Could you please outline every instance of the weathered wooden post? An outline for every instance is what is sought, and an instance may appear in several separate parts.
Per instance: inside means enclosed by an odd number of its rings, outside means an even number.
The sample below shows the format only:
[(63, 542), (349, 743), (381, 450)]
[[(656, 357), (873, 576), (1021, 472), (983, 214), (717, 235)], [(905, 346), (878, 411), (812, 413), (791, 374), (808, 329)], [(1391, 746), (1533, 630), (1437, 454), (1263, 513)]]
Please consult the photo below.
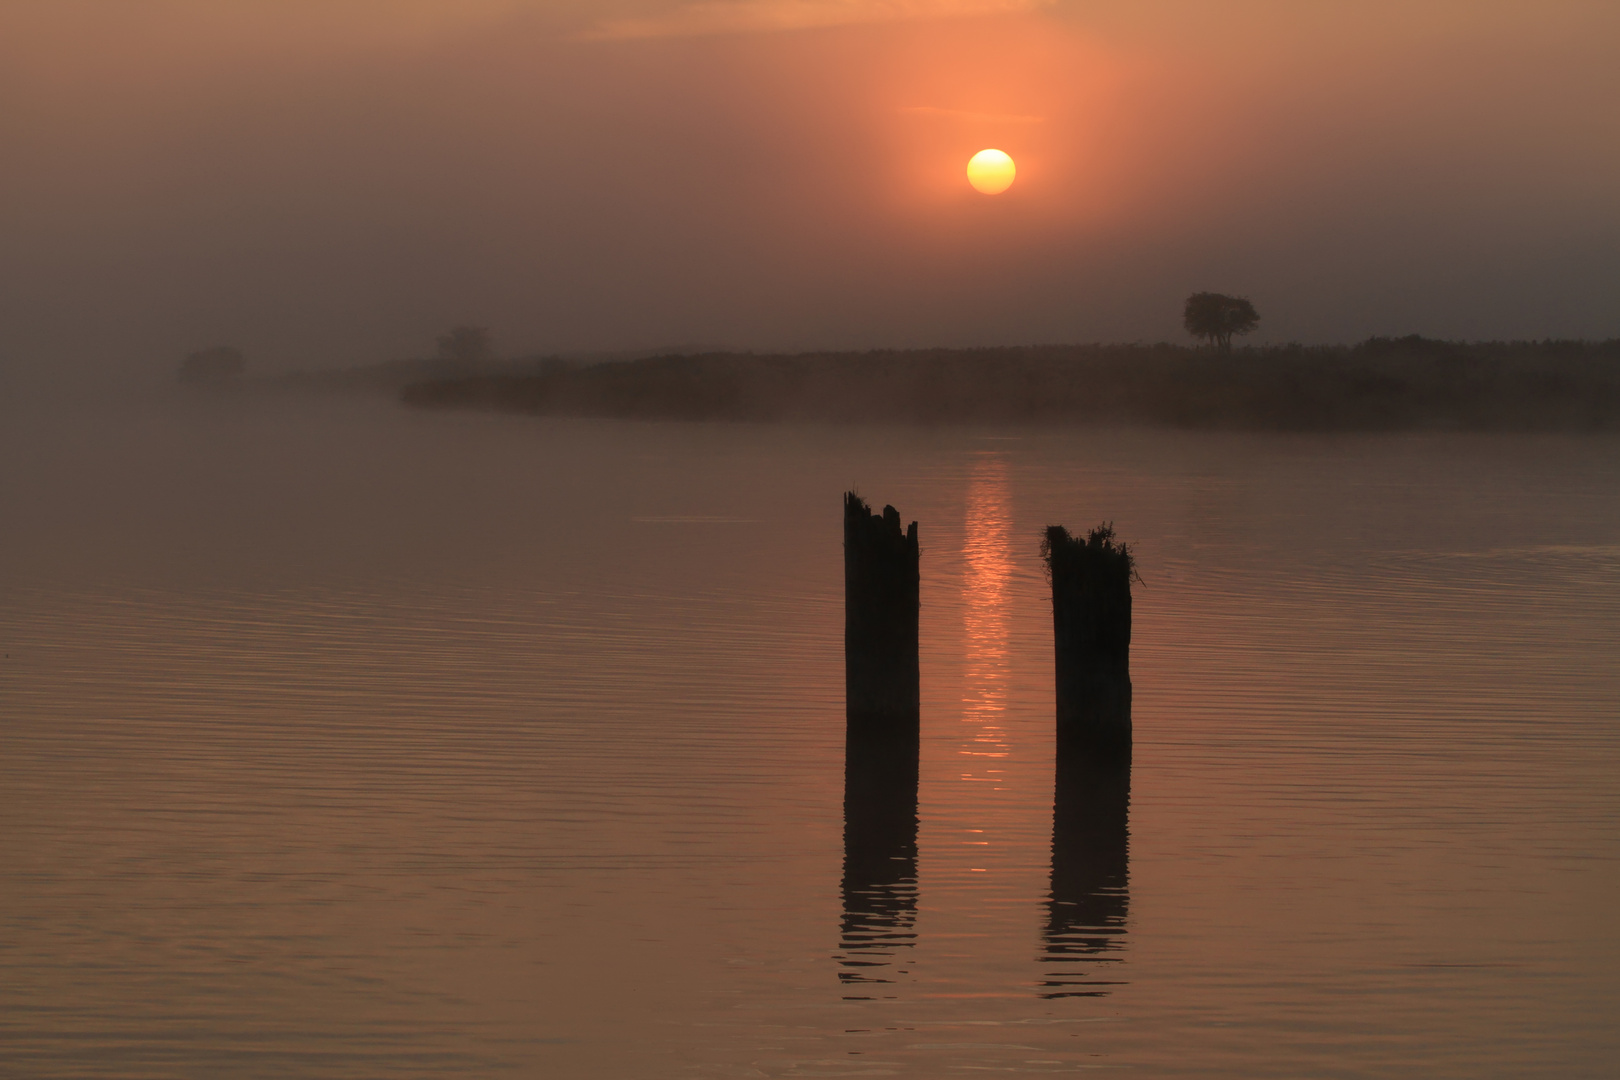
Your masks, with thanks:
[(1127, 545), (1116, 542), (1111, 524), (1093, 529), (1083, 541), (1070, 535), (1062, 526), (1048, 526), (1042, 548), (1052, 584), (1056, 673), (1057, 749), (1060, 762), (1078, 756), (1094, 759), (1129, 758), (1132, 738), (1129, 651), (1131, 631), (1131, 584), (1135, 570)]
[(917, 804), (920, 699), (919, 668), (920, 566), (917, 523), (902, 533), (899, 513), (890, 505), (877, 515), (852, 491), (844, 499), (846, 699), (845, 848), (839, 978), (845, 984), (890, 982), (899, 971), (887, 971), (914, 942), (917, 898)]
[(902, 533), (899, 512), (887, 505), (880, 517), (857, 495), (851, 491), (845, 495), (844, 530), (846, 602), (845, 644), (846, 658), (846, 719), (849, 736), (895, 738), (916, 742), (920, 711), (919, 651), (920, 571), (917, 522)]

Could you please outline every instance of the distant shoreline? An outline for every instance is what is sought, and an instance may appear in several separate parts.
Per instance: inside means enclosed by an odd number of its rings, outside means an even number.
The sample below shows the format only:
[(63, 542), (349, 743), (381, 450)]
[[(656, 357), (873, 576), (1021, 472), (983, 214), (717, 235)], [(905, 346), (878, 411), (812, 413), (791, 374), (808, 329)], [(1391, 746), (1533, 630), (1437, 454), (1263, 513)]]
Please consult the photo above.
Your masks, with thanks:
[(529, 371), (426, 379), (404, 386), (401, 400), (413, 407), (475, 409), (540, 415), (658, 420), (805, 421), (914, 424), (1019, 423), (1042, 425), (1116, 424), (1250, 430), (1483, 430), (1620, 431), (1620, 342), (1457, 343), (1415, 338), (1375, 339), (1350, 347), (1276, 347), (1217, 351), (1167, 345), (1057, 346), (764, 355), (731, 353), (667, 356), (578, 366), (559, 361), (533, 361)]

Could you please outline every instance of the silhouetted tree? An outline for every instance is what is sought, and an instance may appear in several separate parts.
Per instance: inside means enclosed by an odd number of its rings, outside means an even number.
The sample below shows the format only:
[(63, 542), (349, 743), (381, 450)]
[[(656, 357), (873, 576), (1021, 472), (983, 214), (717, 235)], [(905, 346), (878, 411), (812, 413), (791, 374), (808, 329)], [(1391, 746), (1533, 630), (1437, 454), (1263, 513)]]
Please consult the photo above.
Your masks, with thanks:
[(493, 340), (488, 328), (467, 325), (460, 325), (436, 339), (439, 358), (458, 369), (471, 369), (493, 358)]
[(1184, 308), (1184, 326), (1189, 333), (1219, 347), (1223, 351), (1230, 351), (1232, 336), (1249, 333), (1258, 326), (1259, 316), (1250, 300), (1202, 291), (1189, 297)]

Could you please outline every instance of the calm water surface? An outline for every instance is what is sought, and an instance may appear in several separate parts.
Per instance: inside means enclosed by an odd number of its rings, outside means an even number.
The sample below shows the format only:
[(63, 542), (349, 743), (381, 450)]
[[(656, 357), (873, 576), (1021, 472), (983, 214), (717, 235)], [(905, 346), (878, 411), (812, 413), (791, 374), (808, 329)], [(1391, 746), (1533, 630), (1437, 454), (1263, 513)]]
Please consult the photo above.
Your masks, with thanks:
[[(192, 401), (162, 396), (50, 409), (10, 406), (0, 443), (0, 1074), (49, 1077), (661, 1077), (936, 1076), (1127, 1069), (1144, 1076), (1612, 1077), (1620, 1034), (1620, 442), (1605, 438), (838, 429), (598, 423), (412, 413), (372, 402)], [(923, 740), (916, 818), (876, 805), (845, 844), (840, 493), (850, 486), (922, 523)], [(1037, 552), (1042, 526), (1109, 521), (1136, 547), (1135, 758), (1127, 787), (1068, 790), (1055, 815), (1049, 610)]]

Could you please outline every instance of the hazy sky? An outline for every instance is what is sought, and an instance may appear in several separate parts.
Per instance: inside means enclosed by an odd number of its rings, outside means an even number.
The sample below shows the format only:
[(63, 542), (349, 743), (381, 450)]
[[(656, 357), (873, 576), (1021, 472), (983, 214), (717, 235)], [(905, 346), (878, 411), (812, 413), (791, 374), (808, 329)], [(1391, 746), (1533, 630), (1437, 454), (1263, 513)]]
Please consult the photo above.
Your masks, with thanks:
[[(2, 0), (0, 25), (0, 363), (91, 370), (169, 369), (187, 349), (233, 342), (258, 370), (364, 362), (429, 352), (433, 335), (460, 321), (490, 325), (507, 353), (691, 344), (776, 349), (1180, 338), (1179, 303), (1192, 290), (1247, 294), (1263, 313), (1262, 340), (1347, 341), (1378, 333), (1481, 337), (1620, 336), (1620, 4), (1610, 0), (699, 0)], [(986, 146), (1014, 156), (1019, 179), (1004, 196), (978, 196), (964, 181), (966, 159)]]

